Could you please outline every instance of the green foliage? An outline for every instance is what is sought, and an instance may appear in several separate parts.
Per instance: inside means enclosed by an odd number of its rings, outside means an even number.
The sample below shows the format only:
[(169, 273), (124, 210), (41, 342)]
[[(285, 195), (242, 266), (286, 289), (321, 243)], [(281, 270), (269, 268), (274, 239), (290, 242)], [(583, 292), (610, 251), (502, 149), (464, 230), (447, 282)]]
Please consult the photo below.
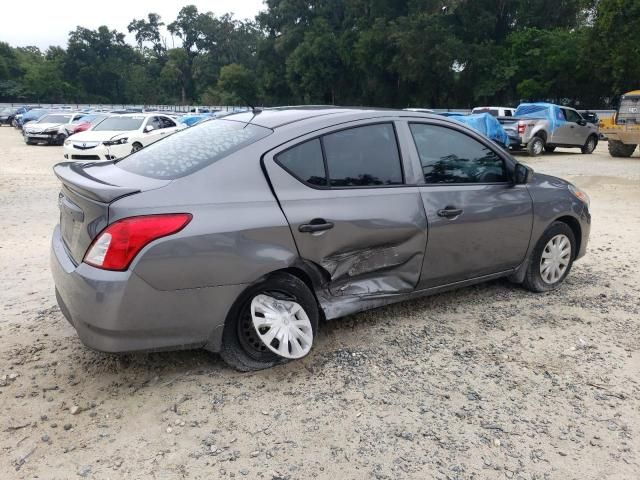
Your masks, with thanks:
[(253, 20), (238, 20), (227, 14), (219, 17), (190, 5), (183, 7), (175, 20), (165, 26), (171, 41), (164, 38), (164, 22), (155, 12), (131, 21), (127, 30), (135, 36), (135, 47), (126, 43), (124, 35), (103, 25), (96, 30), (79, 27), (69, 34), (68, 48), (52, 47), (43, 52), (34, 47), (14, 48), (0, 41), (0, 97), (1, 101), (155, 103), (265, 104), (326, 103), (381, 106), (468, 107), (480, 104), (516, 104), (522, 100), (548, 100), (593, 108), (611, 104), (620, 93), (640, 87), (640, 42), (634, 41), (640, 28), (640, 1), (631, 0), (265, 0), (265, 10)]

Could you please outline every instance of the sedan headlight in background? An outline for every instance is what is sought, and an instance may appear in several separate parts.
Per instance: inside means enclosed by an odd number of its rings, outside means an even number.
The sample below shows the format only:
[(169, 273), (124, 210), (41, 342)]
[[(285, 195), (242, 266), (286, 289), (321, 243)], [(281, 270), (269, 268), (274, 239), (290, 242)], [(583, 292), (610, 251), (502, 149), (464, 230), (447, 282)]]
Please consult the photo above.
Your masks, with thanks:
[(103, 142), (103, 145), (108, 146), (118, 145), (125, 144), (128, 142), (128, 138), (124, 137), (126, 138), (122, 138), (115, 140), (108, 140)]
[(590, 198), (587, 193), (575, 186), (571, 184), (568, 185), (569, 190), (573, 195), (584, 203), (589, 207), (590, 205)]

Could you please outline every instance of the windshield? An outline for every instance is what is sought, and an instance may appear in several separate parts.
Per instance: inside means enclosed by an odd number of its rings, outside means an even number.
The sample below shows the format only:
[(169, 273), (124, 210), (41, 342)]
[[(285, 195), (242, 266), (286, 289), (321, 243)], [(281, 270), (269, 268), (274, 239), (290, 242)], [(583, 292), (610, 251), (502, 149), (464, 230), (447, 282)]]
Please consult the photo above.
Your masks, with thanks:
[(618, 123), (640, 123), (640, 96), (624, 96), (621, 100), (620, 107), (618, 113)]
[(46, 115), (41, 118), (40, 119), (38, 123), (56, 123), (60, 124), (62, 123), (66, 123), (70, 120), (71, 116), (72, 115), (61, 115), (49, 114), (51, 115)]
[(127, 131), (138, 130), (141, 126), (145, 118), (144, 116), (134, 116), (130, 117), (110, 117), (99, 123), (93, 130), (96, 131)]
[(261, 139), (272, 133), (270, 129), (251, 124), (240, 122), (221, 120), (212, 120), (195, 126), (172, 135), (122, 159), (117, 164), (120, 168), (133, 173), (159, 179), (175, 179), (189, 174), (207, 166), (244, 147)]

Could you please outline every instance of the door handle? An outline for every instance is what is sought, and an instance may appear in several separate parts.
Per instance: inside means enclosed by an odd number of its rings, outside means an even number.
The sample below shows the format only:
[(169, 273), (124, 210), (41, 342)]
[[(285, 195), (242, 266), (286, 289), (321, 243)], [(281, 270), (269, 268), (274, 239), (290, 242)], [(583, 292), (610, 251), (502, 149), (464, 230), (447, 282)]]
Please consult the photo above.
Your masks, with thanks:
[(307, 224), (301, 224), (298, 228), (299, 232), (304, 233), (312, 233), (316, 232), (325, 231), (333, 228), (335, 223), (325, 221), (325, 219), (317, 218), (312, 220)]
[(437, 214), (441, 217), (448, 218), (453, 218), (457, 217), (463, 213), (463, 209), (458, 209), (454, 207), (447, 207), (444, 209), (438, 210)]

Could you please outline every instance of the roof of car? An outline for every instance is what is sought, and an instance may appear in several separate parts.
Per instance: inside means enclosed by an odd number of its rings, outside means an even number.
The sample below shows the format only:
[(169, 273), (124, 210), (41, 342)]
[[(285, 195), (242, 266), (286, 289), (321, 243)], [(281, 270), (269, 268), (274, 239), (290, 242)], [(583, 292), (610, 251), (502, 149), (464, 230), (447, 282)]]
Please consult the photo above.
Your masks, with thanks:
[(399, 110), (379, 108), (355, 107), (317, 106), (291, 106), (285, 107), (266, 108), (262, 110), (258, 110), (255, 114), (251, 111), (230, 114), (223, 117), (224, 119), (245, 122), (249, 122), (261, 126), (274, 129), (286, 125), (304, 120), (325, 116), (351, 116), (358, 113), (370, 113), (374, 116), (385, 116), (395, 115), (406, 116), (410, 115), (414, 116), (427, 116), (432, 117), (432, 114)]

